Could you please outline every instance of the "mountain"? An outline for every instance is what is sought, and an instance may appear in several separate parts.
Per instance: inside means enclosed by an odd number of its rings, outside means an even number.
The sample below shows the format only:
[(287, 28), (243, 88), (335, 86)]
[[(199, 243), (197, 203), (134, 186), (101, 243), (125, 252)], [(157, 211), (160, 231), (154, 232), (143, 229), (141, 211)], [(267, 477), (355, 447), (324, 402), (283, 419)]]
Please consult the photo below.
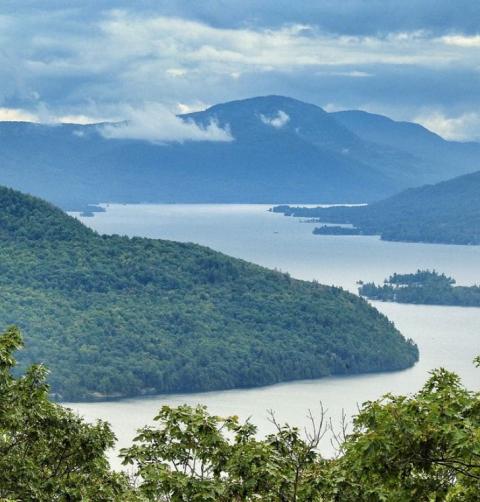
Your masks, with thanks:
[(387, 117), (362, 111), (355, 110), (332, 113), (333, 117), (340, 123), (354, 133), (363, 140), (410, 153), (422, 164), (422, 171), (424, 175), (424, 182), (434, 182), (473, 172), (480, 169), (480, 144), (475, 142), (463, 142), (447, 141), (419, 124), (399, 121), (395, 121)]
[(232, 258), (198, 245), (151, 239), (99, 235), (48, 203), (6, 188), (0, 188), (0, 291), (0, 325), (16, 324), (24, 331), (27, 349), (18, 356), (24, 366), (33, 362), (44, 362), (51, 370), (50, 382), (56, 397), (64, 399), (88, 399), (158, 393), (209, 390), (262, 385), (289, 380), (321, 377), (327, 375), (402, 369), (413, 365), (419, 355), (416, 346), (402, 336), (386, 318), (362, 299), (340, 289), (292, 279), (288, 275)]
[[(478, 168), (480, 156), (479, 145), (448, 142), (411, 123), (413, 137), (433, 135), (442, 146), (442, 154), (434, 158), (435, 147), (422, 140), (411, 140), (400, 134), (396, 140), (395, 127), (405, 127), (388, 119), (361, 112), (329, 113), (317, 106), (282, 96), (265, 96), (216, 105), (204, 111), (180, 116), (184, 120), (192, 120), (201, 126), (215, 121), (222, 127), (229, 129), (234, 139), (229, 142), (196, 141), (162, 144), (130, 139), (108, 139), (101, 134), (103, 125), (46, 125), (17, 122), (0, 122), (0, 183), (44, 198), (66, 209), (81, 208), (87, 204), (102, 202), (190, 202), (281, 203), (288, 201), (299, 203), (365, 202), (379, 200), (406, 188), (439, 181)], [(356, 118), (358, 113), (371, 124), (367, 129)], [(386, 135), (385, 120), (392, 132)]]
[[(367, 206), (353, 207), (309, 208), (297, 208), (286, 206), (274, 207), (274, 211), (290, 215), (317, 218), (321, 221), (331, 223), (349, 223), (357, 227), (351, 230), (351, 234), (380, 234), (383, 240), (456, 244), (469, 244), (480, 245), (480, 171), (462, 176), (440, 183), (407, 190), (384, 200)], [(349, 229), (340, 230), (338, 226), (324, 227), (315, 233), (349, 233)]]

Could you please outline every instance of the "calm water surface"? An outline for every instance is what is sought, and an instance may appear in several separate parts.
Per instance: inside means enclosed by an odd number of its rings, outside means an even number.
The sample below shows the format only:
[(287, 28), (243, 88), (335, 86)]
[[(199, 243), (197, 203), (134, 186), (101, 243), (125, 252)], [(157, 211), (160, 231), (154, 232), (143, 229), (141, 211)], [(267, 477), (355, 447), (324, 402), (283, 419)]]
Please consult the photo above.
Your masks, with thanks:
[[(457, 278), (457, 284), (468, 285), (480, 282), (480, 247), (394, 243), (384, 242), (375, 237), (353, 236), (314, 236), (311, 231), (315, 225), (266, 211), (271, 206), (257, 205), (109, 205), (106, 212), (81, 220), (101, 233), (133, 235), (199, 243), (233, 256), (241, 258), (272, 268), (288, 271), (293, 277), (336, 285), (355, 292), (357, 280), (380, 281), (394, 272), (412, 272), (419, 268), (433, 268)], [(238, 414), (243, 418), (252, 417), (262, 435), (273, 430), (267, 418), (267, 409), (273, 409), (280, 420), (304, 427), (308, 408), (318, 415), (322, 403), (334, 421), (340, 419), (343, 410), (349, 415), (355, 412), (358, 404), (387, 392), (410, 393), (418, 389), (431, 369), (442, 366), (458, 372), (470, 388), (480, 388), (480, 371), (474, 368), (471, 362), (475, 354), (480, 354), (480, 309), (471, 308), (402, 305), (376, 302), (375, 306), (392, 320), (405, 336), (415, 339), (420, 349), (420, 363), (406, 371), (350, 377), (337, 377), (281, 384), (257, 389), (163, 396), (98, 403), (72, 403), (68, 404), (88, 419), (101, 418), (110, 422), (119, 439), (119, 448), (129, 444), (137, 428), (150, 422), (161, 404), (202, 403), (219, 415)], [(330, 452), (329, 444), (324, 444), (325, 454)]]

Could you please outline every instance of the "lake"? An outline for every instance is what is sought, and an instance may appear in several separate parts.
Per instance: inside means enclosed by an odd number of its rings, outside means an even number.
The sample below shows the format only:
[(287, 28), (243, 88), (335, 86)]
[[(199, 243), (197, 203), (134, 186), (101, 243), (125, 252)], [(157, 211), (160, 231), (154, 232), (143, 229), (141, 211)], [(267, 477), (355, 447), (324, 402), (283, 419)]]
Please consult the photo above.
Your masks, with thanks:
[[(110, 204), (105, 213), (96, 213), (94, 217), (79, 218), (87, 225), (102, 233), (141, 236), (199, 243), (230, 255), (290, 273), (294, 277), (339, 286), (356, 293), (358, 280), (379, 282), (394, 272), (402, 273), (413, 272), (420, 268), (434, 269), (452, 276), (463, 286), (480, 282), (480, 247), (383, 242), (376, 236), (316, 236), (311, 233), (315, 225), (268, 211), (269, 205), (124, 205)], [(307, 424), (306, 415), (308, 409), (319, 416), (321, 402), (334, 422), (340, 420), (343, 409), (349, 417), (362, 402), (376, 398), (387, 392), (407, 394), (416, 391), (424, 381), (431, 369), (442, 366), (458, 372), (469, 387), (479, 389), (480, 373), (472, 364), (473, 357), (480, 353), (480, 308), (419, 306), (374, 302), (375, 307), (388, 316), (405, 336), (415, 340), (420, 350), (420, 361), (414, 368), (399, 372), (346, 377), (331, 377), (317, 380), (286, 383), (260, 388), (196, 394), (167, 395), (98, 403), (71, 403), (67, 404), (91, 421), (97, 418), (109, 420), (119, 439), (119, 447), (129, 445), (136, 429), (149, 423), (162, 404), (201, 403), (207, 405), (212, 412), (221, 415), (237, 414), (243, 418), (251, 417), (258, 426), (261, 435), (273, 431), (266, 410), (275, 410), (278, 420), (302, 427)], [(327, 442), (322, 446), (326, 455), (332, 452)], [(112, 464), (118, 467), (118, 462), (112, 458)]]

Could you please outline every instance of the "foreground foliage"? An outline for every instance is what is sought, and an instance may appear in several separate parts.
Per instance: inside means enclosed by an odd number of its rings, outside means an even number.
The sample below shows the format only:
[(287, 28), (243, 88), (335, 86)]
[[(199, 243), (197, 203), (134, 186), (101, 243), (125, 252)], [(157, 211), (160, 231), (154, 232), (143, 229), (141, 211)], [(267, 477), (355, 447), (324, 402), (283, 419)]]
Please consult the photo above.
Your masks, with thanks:
[(197, 245), (149, 239), (99, 235), (56, 208), (40, 200), (0, 187), (0, 285), (1, 291), (0, 324), (18, 324), (25, 334), (28, 349), (19, 356), (24, 368), (32, 362), (41, 361), (53, 370), (48, 379), (57, 398), (64, 400), (102, 398), (185, 391), (200, 391), (271, 384), (279, 381), (321, 377), (326, 375), (402, 369), (411, 366), (418, 358), (417, 346), (406, 341), (388, 320), (365, 301), (340, 289), (292, 279), (287, 275), (232, 258)]
[(114, 445), (115, 437), (107, 423), (99, 422), (93, 425), (87, 424), (75, 414), (61, 406), (49, 401), (45, 366), (33, 365), (20, 378), (13, 378), (11, 371), (15, 364), (12, 353), (21, 347), (22, 341), (17, 328), (9, 328), (0, 338), (0, 500), (43, 501), (67, 500), (74, 501), (101, 501), (127, 499), (130, 488), (125, 477), (110, 471), (104, 451)]
[[(332, 460), (323, 459), (316, 448), (325, 431), (321, 422), (305, 440), (298, 429), (276, 424), (277, 432), (260, 441), (254, 437), (255, 428), (248, 424), (240, 425), (236, 416), (225, 419), (209, 416), (204, 408), (183, 406), (176, 409), (164, 407), (157, 418), (160, 424), (157, 428), (144, 428), (136, 439), (136, 444), (124, 452), (126, 463), (137, 462), (143, 481), (138, 490), (150, 500), (169, 500), (173, 501), (208, 500), (324, 501), (328, 502), (479, 501), (480, 494), (480, 395), (464, 389), (455, 374), (440, 369), (434, 372), (420, 392), (411, 397), (388, 395), (377, 401), (365, 403), (353, 422), (353, 432), (339, 439), (339, 456)], [(223, 430), (235, 434), (230, 442)]]
[(337, 435), (338, 455), (332, 459), (324, 459), (317, 448), (329, 428), (322, 415), (317, 423), (311, 416), (310, 433), (303, 434), (296, 428), (281, 424), (272, 416), (275, 432), (262, 439), (257, 438), (255, 426), (234, 416), (225, 418), (210, 415), (204, 406), (162, 407), (154, 425), (141, 429), (132, 446), (122, 451), (123, 462), (133, 469), (131, 478), (110, 471), (105, 454), (115, 439), (108, 425), (101, 422), (89, 425), (69, 410), (49, 401), (44, 367), (34, 365), (23, 375), (16, 378), (11, 374), (15, 363), (12, 353), (22, 345), (17, 328), (11, 328), (0, 337), (0, 500), (63, 501), (111, 501), (166, 502), (216, 501), (315, 502), (474, 502), (480, 499), (480, 393), (467, 391), (461, 384), (458, 376), (443, 369), (434, 371), (422, 389), (411, 397), (387, 395), (376, 401), (364, 403), (354, 420), (352, 432)]
[(371, 283), (362, 284), (359, 289), (359, 294), (373, 300), (390, 301), (400, 303), (467, 306), (480, 306), (480, 286), (455, 286), (455, 279), (435, 271), (419, 270), (415, 273), (411, 274), (394, 274), (384, 281), (384, 285), (378, 285)]

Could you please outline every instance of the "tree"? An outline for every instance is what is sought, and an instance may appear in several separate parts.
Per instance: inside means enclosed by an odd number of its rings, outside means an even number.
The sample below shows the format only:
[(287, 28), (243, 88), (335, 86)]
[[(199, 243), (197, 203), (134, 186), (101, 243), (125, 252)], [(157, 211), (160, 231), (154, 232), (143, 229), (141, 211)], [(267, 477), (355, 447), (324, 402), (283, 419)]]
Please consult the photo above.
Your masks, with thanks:
[(316, 448), (325, 430), (322, 420), (317, 426), (313, 421), (312, 433), (302, 438), (298, 429), (281, 425), (272, 417), (276, 432), (259, 441), (255, 435), (255, 427), (248, 423), (240, 424), (237, 417), (222, 418), (209, 415), (204, 407), (181, 406), (177, 408), (163, 407), (156, 419), (160, 425), (142, 429), (133, 446), (123, 452), (125, 463), (136, 464), (142, 480), (138, 489), (148, 500), (179, 502), (194, 500), (304, 502), (441, 502), (472, 502), (480, 500), (480, 394), (465, 390), (456, 374), (439, 369), (434, 371), (422, 389), (410, 397), (387, 395), (378, 400), (365, 403), (354, 420), (352, 432), (338, 439), (340, 447), (338, 457), (331, 459), (323, 459)]
[(318, 454), (316, 450), (320, 439), (325, 430), (323, 423), (313, 425), (313, 433), (305, 440), (301, 438), (299, 430), (286, 425), (282, 426), (271, 416), (277, 431), (262, 440), (255, 439), (256, 428), (248, 422), (241, 424), (236, 416), (225, 418), (210, 415), (204, 406), (194, 407), (183, 405), (175, 408), (164, 405), (155, 420), (160, 424), (156, 427), (146, 427), (140, 430), (133, 446), (122, 451), (125, 464), (136, 465), (138, 474), (141, 479), (139, 490), (149, 500), (162, 500), (174, 502), (201, 501), (245, 501), (256, 500), (288, 502), (315, 500), (312, 488), (312, 472), (317, 466)]
[(42, 365), (32, 365), (23, 376), (13, 377), (12, 370), (16, 363), (12, 353), (22, 347), (22, 339), (17, 328), (12, 327), (0, 336), (0, 500), (51, 501), (57, 500), (80, 501), (105, 501), (128, 500), (130, 491), (124, 475), (111, 473), (105, 451), (114, 445), (115, 437), (107, 423), (100, 421), (93, 425), (88, 424), (70, 410), (51, 402), (48, 395), (48, 387), (45, 382), (47, 371)]
[(422, 389), (411, 397), (388, 395), (379, 400), (366, 403), (354, 420), (354, 429), (343, 445), (341, 457), (331, 464), (329, 496), (327, 500), (350, 501), (458, 501), (480, 501), (480, 394), (469, 391), (462, 386), (457, 375), (442, 368), (434, 371)]
[(141, 429), (132, 446), (121, 451), (124, 464), (134, 466), (134, 475), (129, 480), (124, 474), (111, 472), (104, 452), (114, 444), (115, 438), (107, 423), (87, 424), (71, 411), (51, 402), (45, 382), (46, 370), (42, 365), (34, 365), (18, 378), (12, 374), (15, 364), (13, 353), (23, 345), (17, 328), (9, 328), (0, 338), (0, 501), (54, 501), (219, 502), (477, 502), (480, 498), (480, 393), (470, 391), (463, 387), (458, 376), (441, 368), (433, 372), (421, 390), (412, 396), (387, 395), (378, 400), (365, 403), (353, 421), (353, 429), (348, 435), (344, 424), (342, 435), (336, 437), (339, 447), (338, 455), (332, 459), (324, 459), (317, 449), (327, 429), (322, 414), (319, 423), (310, 414), (311, 430), (302, 435), (298, 428), (280, 424), (271, 413), (275, 432), (259, 440), (255, 426), (248, 421), (241, 423), (236, 416), (223, 418), (212, 415), (202, 406), (162, 407), (156, 419), (156, 426)]

